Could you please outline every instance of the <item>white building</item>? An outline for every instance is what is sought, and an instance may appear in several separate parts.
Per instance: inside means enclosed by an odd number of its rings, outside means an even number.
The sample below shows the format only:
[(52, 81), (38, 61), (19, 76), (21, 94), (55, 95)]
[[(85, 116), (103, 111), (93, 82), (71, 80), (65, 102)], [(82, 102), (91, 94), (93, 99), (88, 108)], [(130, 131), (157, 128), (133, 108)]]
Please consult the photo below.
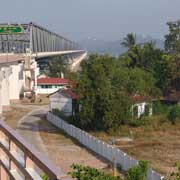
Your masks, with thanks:
[(68, 80), (61, 78), (55, 78), (46, 77), (42, 78), (38, 78), (37, 81), (36, 94), (51, 94), (59, 90), (60, 89), (66, 89), (68, 86)]
[(19, 101), (20, 97), (20, 94), (23, 93), (24, 85), (25, 81), (24, 68), (23, 69), (24, 65), (23, 59), (20, 58), (16, 59), (16, 57), (12, 58), (8, 58), (8, 62), (7, 59), (5, 56), (1, 56), (0, 59), (0, 113), (1, 115), (3, 108), (4, 110), (8, 108), (12, 102), (16, 102)]
[(142, 117), (140, 116), (147, 115), (152, 116), (153, 112), (152, 102), (146, 98), (142, 98), (142, 97), (138, 95), (134, 95), (136, 96), (133, 96), (133, 101), (134, 103), (132, 107), (132, 117), (136, 119), (138, 119)]
[(60, 90), (50, 95), (49, 94), (50, 106), (50, 110), (53, 111), (53, 109), (57, 109), (62, 112), (66, 116), (70, 116), (74, 114), (75, 113), (77, 97), (76, 94), (69, 89), (63, 89), (61, 90)]

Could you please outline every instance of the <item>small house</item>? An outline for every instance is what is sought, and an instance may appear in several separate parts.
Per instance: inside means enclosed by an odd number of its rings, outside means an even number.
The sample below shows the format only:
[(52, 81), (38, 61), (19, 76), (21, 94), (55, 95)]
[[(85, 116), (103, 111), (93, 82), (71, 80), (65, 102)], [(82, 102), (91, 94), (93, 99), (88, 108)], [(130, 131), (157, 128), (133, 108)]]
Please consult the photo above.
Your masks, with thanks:
[(45, 94), (50, 94), (55, 92), (59, 90), (60, 89), (66, 89), (68, 86), (68, 80), (61, 78), (55, 78), (45, 77), (41, 77), (43, 78), (38, 78), (37, 81), (36, 94), (40, 94), (38, 95)]
[(62, 89), (58, 90), (58, 91), (54, 93), (49, 95), (50, 106), (50, 110), (53, 111), (53, 109), (57, 109), (61, 112), (66, 116), (73, 116), (75, 114), (77, 107), (77, 95), (70, 89)]
[(146, 97), (142, 97), (139, 95), (134, 95), (132, 98), (134, 104), (132, 106), (132, 116), (133, 118), (138, 119), (142, 116), (145, 115), (152, 116), (153, 112), (153, 109), (152, 100), (149, 100), (151, 99)]

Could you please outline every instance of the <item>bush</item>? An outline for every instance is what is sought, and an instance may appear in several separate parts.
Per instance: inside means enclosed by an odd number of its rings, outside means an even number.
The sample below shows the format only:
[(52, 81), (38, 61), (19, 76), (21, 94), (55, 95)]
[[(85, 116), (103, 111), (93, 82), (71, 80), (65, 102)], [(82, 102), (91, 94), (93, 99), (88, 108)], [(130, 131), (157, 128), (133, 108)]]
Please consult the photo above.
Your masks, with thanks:
[(172, 124), (176, 124), (174, 123), (178, 120), (176, 119), (180, 119), (180, 106), (178, 105), (174, 106), (170, 109), (170, 110), (167, 116), (168, 120), (171, 121)]
[(159, 114), (167, 114), (169, 112), (170, 106), (171, 105), (168, 105), (164, 104), (159, 101), (157, 103), (156, 101), (153, 105), (153, 113), (158, 115)]
[(52, 113), (54, 114), (65, 121), (69, 123), (71, 123), (73, 118), (71, 117), (73, 116), (66, 117), (68, 116), (65, 116), (63, 112), (58, 109), (52, 109)]
[(41, 176), (42, 180), (49, 180), (48, 176), (47, 175), (43, 175)]
[(170, 175), (170, 177), (166, 180), (180, 180), (180, 162), (176, 163), (177, 172), (176, 170), (176, 172), (172, 172)]
[(122, 180), (121, 177), (117, 176), (118, 177), (114, 177), (110, 175), (105, 174), (105, 173), (94, 168), (88, 167), (90, 166), (85, 166), (74, 164), (70, 167), (72, 168), (72, 172), (68, 173), (73, 177), (71, 178), (76, 178), (78, 180)]
[[(111, 175), (105, 174), (104, 172), (97, 170), (99, 169), (92, 168), (88, 166), (84, 166), (76, 164), (74, 164), (71, 166), (72, 170), (69, 174), (70, 174), (72, 178), (74, 178), (78, 180), (122, 180), (122, 178), (118, 176), (114, 177)], [(145, 180), (147, 179), (148, 163), (147, 161), (139, 161), (139, 163), (137, 166), (133, 167), (128, 170), (126, 175), (124, 179), (125, 180)]]
[(126, 176), (125, 180), (146, 180), (147, 176), (148, 166), (148, 162), (146, 161), (139, 161), (139, 162), (138, 166), (133, 167), (128, 170), (127, 173), (127, 178)]
[(152, 117), (148, 116), (144, 114), (145, 115), (140, 115), (142, 116), (138, 119), (136, 119), (130, 120), (128, 124), (133, 127), (138, 127), (151, 123), (153, 121)]
[(130, 120), (128, 124), (133, 127), (138, 127), (144, 125), (144, 122), (140, 119), (136, 119), (134, 120)]

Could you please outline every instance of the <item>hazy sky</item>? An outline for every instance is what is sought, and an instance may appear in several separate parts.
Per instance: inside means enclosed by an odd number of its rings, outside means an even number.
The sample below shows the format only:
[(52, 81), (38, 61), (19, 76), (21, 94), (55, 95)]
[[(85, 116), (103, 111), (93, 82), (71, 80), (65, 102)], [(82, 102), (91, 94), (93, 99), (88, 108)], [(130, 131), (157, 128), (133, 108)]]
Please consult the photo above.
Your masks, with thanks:
[(180, 0), (1, 0), (0, 11), (0, 22), (28, 22), (32, 21), (42, 25), (58, 33), (75, 40), (80, 40), (88, 37), (109, 40), (118, 40), (129, 32), (133, 32), (140, 34), (150, 35), (157, 38), (162, 38), (167, 31), (166, 23), (167, 21), (180, 19)]

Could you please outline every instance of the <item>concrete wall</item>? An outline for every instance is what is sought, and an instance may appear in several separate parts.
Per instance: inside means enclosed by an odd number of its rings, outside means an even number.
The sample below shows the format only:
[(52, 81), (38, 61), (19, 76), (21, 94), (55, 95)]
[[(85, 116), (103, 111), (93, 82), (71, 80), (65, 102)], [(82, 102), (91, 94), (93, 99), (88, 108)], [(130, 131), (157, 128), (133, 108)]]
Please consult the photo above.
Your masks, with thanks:
[(1, 95), (2, 105), (4, 108), (10, 105), (9, 90), (10, 92), (9, 83), (9, 76), (10, 70), (9, 66), (5, 65), (7, 66), (5, 66), (1, 68), (2, 78), (1, 84), (2, 86), (1, 91)]
[(23, 76), (21, 80), (20, 77), (23, 73), (22, 65), (20, 64), (13, 64), (15, 65), (12, 65), (8, 68), (10, 69), (9, 82), (9, 86), (10, 90), (9, 93), (9, 97), (11, 101), (16, 101), (16, 100), (18, 101), (20, 96), (20, 92), (22, 88), (23, 84)]
[(24, 76), (23, 72), (24, 70), (23, 65), (22, 63), (14, 62), (15, 63), (8, 64), (8, 63), (0, 65), (0, 114), (2, 113), (2, 109), (5, 109), (9, 107), (11, 103), (11, 102), (15, 102), (19, 101), (20, 97), (20, 94), (23, 88), (24, 84)]
[(2, 75), (1, 66), (0, 69), (0, 114), (2, 114)]
[[(119, 149), (120, 148), (114, 147), (102, 141), (88, 133), (64, 121), (60, 118), (56, 116), (49, 112), (47, 115), (47, 118), (49, 122), (53, 124), (57, 127), (61, 129), (69, 135), (77, 140), (83, 145), (97, 154), (102, 157), (106, 159), (112, 163), (114, 163), (114, 159), (116, 159), (116, 165), (122, 169), (122, 170), (126, 171), (130, 168), (137, 165), (138, 163), (139, 162), (135, 159), (131, 157), (124, 152)], [(151, 169), (152, 168), (149, 168), (148, 173), (147, 180), (164, 180), (164, 177), (159, 174)]]
[(70, 98), (68, 98), (64, 96), (59, 95), (61, 96), (59, 97), (50, 97), (50, 106), (51, 112), (53, 109), (57, 109), (61, 111), (67, 116), (73, 115), (72, 114), (72, 99)]

